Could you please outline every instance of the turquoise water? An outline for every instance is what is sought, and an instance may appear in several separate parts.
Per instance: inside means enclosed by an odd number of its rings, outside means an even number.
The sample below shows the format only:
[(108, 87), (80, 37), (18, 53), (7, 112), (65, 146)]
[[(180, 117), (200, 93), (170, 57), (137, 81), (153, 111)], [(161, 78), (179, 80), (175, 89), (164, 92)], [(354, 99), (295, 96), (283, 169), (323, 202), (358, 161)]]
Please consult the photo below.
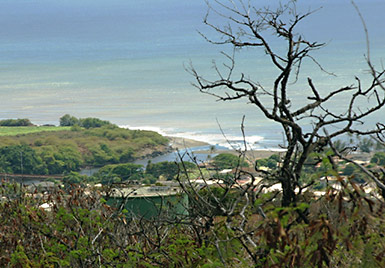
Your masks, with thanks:
[[(221, 60), (218, 52), (224, 48), (210, 45), (198, 34), (197, 30), (210, 34), (201, 22), (206, 10), (203, 0), (145, 0), (139, 1), (117, 0), (103, 1), (99, 0), (65, 1), (39, 0), (0, 0), (0, 85), (1, 103), (0, 118), (30, 118), (34, 123), (41, 124), (49, 123), (58, 124), (58, 118), (67, 113), (80, 117), (99, 117), (124, 126), (158, 130), (165, 134), (200, 139), (215, 144), (226, 145), (218, 125), (222, 127), (228, 139), (237, 141), (241, 139), (240, 127), (242, 116), (246, 115), (246, 133), (254, 147), (265, 148), (273, 147), (282, 140), (281, 129), (268, 121), (252, 106), (243, 101), (232, 103), (217, 102), (213, 97), (201, 94), (191, 84), (194, 78), (183, 69), (191, 61), (201, 73), (213, 74), (211, 59)], [(331, 88), (349, 85), (354, 82), (354, 75), (364, 75), (366, 68), (363, 55), (366, 51), (364, 35), (360, 21), (349, 0), (299, 1), (299, 9), (324, 6), (301, 26), (307, 38), (327, 42), (328, 46), (315, 54), (326, 69), (337, 74), (337, 79), (323, 74), (312, 64), (307, 67), (307, 72), (293, 89), (299, 104), (306, 102), (304, 91), (307, 76), (313, 77), (313, 81), (325, 92)], [(377, 0), (359, 0), (358, 4), (366, 20), (371, 36), (372, 55), (382, 59), (385, 55), (385, 31), (383, 15), (385, 10), (385, 2)], [(271, 86), (274, 71), (268, 68), (269, 64), (262, 51), (249, 50), (237, 55), (238, 71), (248, 73), (255, 80)], [(371, 122), (384, 120), (380, 113)], [(341, 100), (336, 100), (332, 106), (339, 108)]]

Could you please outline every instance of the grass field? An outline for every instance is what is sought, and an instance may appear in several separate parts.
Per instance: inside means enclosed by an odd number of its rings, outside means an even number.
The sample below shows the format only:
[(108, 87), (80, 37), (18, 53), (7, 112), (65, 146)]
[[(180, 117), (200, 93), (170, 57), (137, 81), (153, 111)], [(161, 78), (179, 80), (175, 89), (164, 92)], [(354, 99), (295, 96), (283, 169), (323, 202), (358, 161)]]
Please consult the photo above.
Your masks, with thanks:
[(68, 130), (72, 127), (66, 127), (46, 126), (32, 126), (30, 127), (0, 127), (0, 136), (13, 136), (21, 134), (25, 134), (34, 133), (45, 131), (55, 131)]

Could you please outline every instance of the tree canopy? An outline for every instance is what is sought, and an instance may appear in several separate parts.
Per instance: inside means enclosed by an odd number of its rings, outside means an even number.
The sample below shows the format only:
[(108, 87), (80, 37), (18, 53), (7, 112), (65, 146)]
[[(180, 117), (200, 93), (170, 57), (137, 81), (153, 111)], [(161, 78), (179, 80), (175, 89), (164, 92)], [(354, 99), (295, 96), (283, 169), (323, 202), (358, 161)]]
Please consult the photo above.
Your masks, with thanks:
[(2, 154), (0, 157), (0, 167), (4, 172), (11, 173), (21, 173), (21, 160), (23, 160), (23, 172), (26, 174), (61, 174), (65, 172), (76, 171), (85, 166), (103, 166), (109, 164), (114, 164), (131, 162), (138, 158), (143, 157), (154, 152), (162, 153), (168, 151), (168, 139), (155, 132), (123, 129), (112, 125), (106, 125), (102, 127), (86, 129), (66, 130), (51, 132), (42, 132), (13, 136), (7, 136), (0, 140), (0, 150)]
[(163, 161), (164, 162), (154, 163), (149, 162), (146, 168), (146, 173), (158, 178), (162, 176), (167, 180), (173, 180), (176, 175), (178, 174), (179, 170), (178, 166), (175, 162)]
[(247, 162), (243, 159), (240, 159), (239, 156), (228, 153), (223, 153), (216, 155), (213, 159), (213, 163), (216, 168), (221, 170), (222, 169), (231, 169), (239, 167), (247, 167), (249, 166)]
[(60, 126), (78, 126), (83, 127), (87, 129), (92, 128), (96, 128), (108, 125), (112, 125), (112, 123), (108, 121), (97, 118), (87, 117), (89, 118), (77, 118), (68, 114), (66, 114), (60, 118)]
[(19, 126), (34, 126), (29, 119), (7, 119), (3, 120), (0, 120), (0, 126), (10, 126), (14, 127)]

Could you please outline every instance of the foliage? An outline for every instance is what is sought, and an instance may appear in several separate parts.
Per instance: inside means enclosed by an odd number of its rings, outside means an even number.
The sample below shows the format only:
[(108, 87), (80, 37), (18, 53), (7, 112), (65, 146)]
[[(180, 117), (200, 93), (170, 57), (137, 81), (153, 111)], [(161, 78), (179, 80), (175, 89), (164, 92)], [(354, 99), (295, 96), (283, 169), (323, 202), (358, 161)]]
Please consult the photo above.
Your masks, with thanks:
[[(144, 177), (143, 170), (143, 166), (137, 164), (128, 163), (124, 164), (121, 164), (107, 165), (101, 168), (94, 176), (97, 177), (102, 178), (101, 182), (105, 183), (112, 179), (115, 182), (120, 182), (128, 180), (140, 180)], [(118, 178), (119, 181), (118, 181), (114, 178)]]
[(373, 140), (373, 139), (367, 137), (363, 137), (365, 138), (359, 139), (359, 143), (358, 145), (359, 147), (362, 152), (370, 153), (372, 151), (373, 147), (375, 144)]
[(12, 127), (25, 126), (29, 127), (30, 126), (34, 126), (29, 119), (6, 119), (4, 120), (0, 120), (0, 126)]
[[(297, 14), (295, 6), (283, 5), (277, 10), (245, 10), (249, 6), (233, 7), (217, 2), (223, 8), (233, 13), (228, 26), (221, 28), (209, 23), (206, 18), (204, 22), (225, 37), (219, 43), (231, 43), (235, 48), (261, 45), (280, 73), (275, 81), (272, 92), (244, 76), (234, 82), (231, 78), (233, 68), (229, 66), (230, 76), (220, 76), (221, 80), (211, 83), (192, 70), (202, 91), (225, 87), (231, 91), (219, 98), (223, 100), (247, 97), (270, 119), (282, 124), (288, 143), (288, 149), (281, 166), (268, 172), (264, 179), (260, 180), (251, 172), (236, 169), (233, 179), (234, 183), (212, 185), (211, 176), (203, 185), (195, 184), (187, 178), (180, 180), (181, 165), (168, 162), (148, 165), (144, 175), (177, 179), (185, 194), (189, 196), (189, 213), (171, 220), (163, 215), (151, 220), (140, 218), (127, 219), (124, 208), (106, 206), (109, 187), (103, 188), (103, 195), (96, 189), (85, 189), (70, 185), (66, 190), (56, 189), (47, 194), (27, 190), (19, 184), (0, 183), (0, 266), (5, 267), (270, 267), (385, 267), (385, 201), (376, 190), (366, 194), (364, 186), (356, 183), (351, 175), (346, 179), (339, 176), (332, 156), (337, 153), (330, 139), (346, 132), (366, 134), (375, 132), (362, 132), (354, 127), (356, 122), (361, 122), (369, 112), (382, 108), (381, 96), (375, 88), (382, 85), (383, 72), (376, 73), (368, 59), (374, 78), (371, 88), (362, 89), (359, 78), (357, 88), (352, 86), (339, 88), (323, 97), (309, 78), (309, 103), (295, 111), (291, 107), (298, 107), (286, 95), (292, 69), (299, 75), (302, 61), (308, 57), (316, 62), (308, 53), (323, 46), (306, 40), (295, 31), (296, 25), (311, 13)], [(31, 135), (3, 140), (0, 155), (5, 167), (38, 167), (42, 156), (51, 161), (54, 170), (75, 164), (80, 153), (83, 163), (117, 163), (123, 159), (138, 157), (137, 148), (153, 149), (166, 145), (167, 141), (154, 133), (123, 130), (111, 125), (84, 130), (74, 127), (73, 131), (60, 132), (54, 135), (40, 133), (36, 139)], [(309, 170), (315, 178), (331, 174), (336, 178), (336, 187), (327, 186), (322, 197), (303, 187), (305, 163), (310, 165)], [(347, 113), (335, 114), (322, 105), (334, 96), (347, 91), (352, 96)], [(106, 179), (111, 173), (131, 178), (141, 172), (135, 165), (110, 165), (104, 169)], [(273, 51), (263, 34), (272, 31), (282, 40), (288, 43), (288, 52), (283, 54)], [(244, 165), (241, 158), (224, 155), (213, 160), (222, 168), (236, 168)], [(375, 94), (377, 102), (367, 113), (355, 106), (355, 98)], [(318, 131), (333, 126), (334, 122), (348, 125), (324, 136)], [(300, 121), (310, 119), (315, 120), (311, 133), (304, 133)], [(266, 107), (259, 100), (260, 96), (273, 98), (274, 107)], [(276, 181), (281, 182), (283, 191), (265, 192)], [(69, 172), (66, 182), (82, 180), (79, 174)], [(242, 28), (239, 33), (233, 32), (231, 22)], [(279, 161), (275, 156), (266, 160), (266, 165)], [(381, 164), (382, 155), (377, 155), (372, 163)], [(241, 175), (250, 178), (249, 183), (241, 183)], [(26, 155), (25, 164), (21, 159), (17, 162), (18, 155)], [(370, 144), (365, 140), (361, 149), (366, 150)], [(350, 166), (344, 172), (355, 174)], [(329, 143), (333, 150), (324, 150)], [(215, 14), (222, 16), (222, 12), (211, 12)], [(256, 20), (250, 18), (252, 12)]]
[(6, 173), (31, 174), (47, 174), (46, 166), (44, 164), (41, 158), (36, 153), (33, 149), (26, 145), (11, 145), (11, 146), (0, 147), (0, 167), (1, 171)]
[(12, 136), (7, 137), (0, 140), (0, 150), (7, 154), (11, 154), (13, 156), (1, 155), (0, 167), (12, 173), (20, 172), (21, 163), (20, 150), (18, 146), (29, 147), (32, 151), (31, 156), (36, 164), (34, 168), (26, 163), (23, 168), (24, 174), (62, 174), (63, 172), (76, 171), (81, 167), (86, 165), (93, 166), (103, 166), (107, 164), (114, 164), (131, 162), (140, 157), (146, 156), (155, 152), (165, 152), (168, 148), (168, 139), (155, 132), (123, 129), (112, 125), (108, 125), (100, 128), (82, 129), (76, 131), (66, 130), (47, 132), (32, 133), (24, 135)]
[(353, 175), (356, 170), (356, 168), (354, 164), (347, 164), (343, 170), (343, 175), (345, 175), (349, 176)]
[(385, 166), (385, 153), (383, 152), (376, 152), (371, 159), (370, 162), (381, 166)]
[(75, 171), (79, 169), (83, 162), (82, 156), (78, 150), (72, 146), (68, 145), (58, 146), (52, 145), (42, 146), (42, 145), (35, 149), (35, 150), (39, 156), (40, 156), (48, 171), (48, 174), (61, 174), (65, 172)]
[(78, 125), (79, 123), (79, 119), (75, 117), (68, 114), (65, 115), (60, 118), (60, 126), (71, 126)]
[(157, 179), (153, 175), (144, 173), (145, 174), (142, 174), (141, 180), (142, 184), (149, 185), (156, 183)]
[(84, 118), (77, 118), (68, 114), (66, 114), (60, 118), (60, 126), (78, 126), (86, 128), (86, 129), (91, 128), (96, 128), (108, 125), (113, 125), (108, 121), (102, 120), (98, 118), (90, 118), (92, 117)]
[(41, 147), (34, 149), (29, 146), (24, 144), (25, 145), (15, 145), (0, 147), (0, 167), (2, 172), (18, 174), (61, 174), (66, 171), (78, 170), (83, 161), (79, 152), (70, 146), (64, 146), (60, 147), (48, 146)]
[(218, 186), (214, 186), (209, 188), (204, 188), (199, 191), (199, 195), (206, 200), (207, 204), (207, 205), (212, 207), (213, 208), (209, 210), (212, 215), (218, 216), (223, 215), (226, 210), (231, 207), (233, 202), (239, 195), (239, 189), (228, 190), (228, 189)]
[(221, 170), (226, 169), (231, 169), (239, 167), (247, 167), (249, 166), (247, 162), (243, 159), (241, 159), (237, 156), (229, 153), (223, 153), (216, 155), (213, 159), (213, 163), (217, 169)]
[(92, 128), (96, 128), (108, 125), (110, 125), (112, 124), (108, 121), (103, 120), (96, 118), (85, 118), (83, 119), (79, 119), (79, 126), (83, 127), (87, 129)]
[[(2, 198), (0, 204), (0, 266), (7, 267), (198, 267), (383, 267), (385, 263), (385, 237), (381, 235), (385, 232), (384, 217), (384, 201), (365, 194), (361, 187), (353, 182), (340, 180), (341, 190), (329, 188), (323, 197), (316, 199), (310, 195), (304, 196), (296, 206), (283, 208), (278, 206), (272, 195), (259, 193), (254, 199), (249, 199), (242, 190), (228, 192), (220, 187), (202, 190), (198, 198), (212, 200), (199, 210), (192, 204), (190, 214), (178, 220), (171, 222), (163, 220), (162, 216), (155, 219), (127, 219), (124, 215), (125, 211), (107, 206), (104, 198), (96, 191), (86, 191), (81, 188), (68, 188), (67, 194), (58, 188), (45, 196), (33, 191), (29, 193), (19, 185), (4, 183), (0, 185), (0, 194)], [(307, 213), (307, 222), (302, 219), (299, 213)], [(223, 207), (216, 207), (218, 199)], [(46, 204), (46, 209), (41, 208), (41, 204)], [(225, 212), (232, 211), (231, 215)]]
[(146, 168), (146, 174), (149, 174), (156, 178), (158, 178), (162, 176), (167, 180), (173, 180), (176, 175), (178, 174), (179, 170), (178, 166), (175, 162), (163, 161), (164, 162), (154, 163), (149, 162)]
[(197, 168), (196, 164), (195, 164), (191, 162), (187, 162), (179, 163), (178, 161), (178, 163), (180, 170), (185, 170), (189, 172), (197, 170)]
[(258, 159), (256, 162), (257, 167), (267, 167), (271, 169), (276, 169), (280, 160), (279, 157), (279, 155), (275, 154), (274, 154), (270, 156), (270, 157), (262, 159)]
[[(2, 246), (0, 250), (0, 267), (151, 267), (187, 267), (192, 266), (199, 267), (213, 267), (218, 262), (207, 261), (206, 257), (215, 256), (215, 249), (213, 245), (200, 244), (196, 242), (194, 233), (190, 232), (189, 228), (182, 225), (170, 225), (166, 223), (149, 221), (143, 219), (130, 221), (119, 211), (106, 205), (104, 199), (96, 192), (87, 194), (80, 188), (71, 188), (67, 194), (58, 189), (46, 196), (35, 194), (27, 194), (24, 189), (15, 184), (1, 184), (0, 189), (1, 196), (5, 196), (0, 205), (0, 242)], [(50, 204), (50, 209), (41, 209), (40, 204)], [(214, 263), (209, 266), (205, 263)]]
[(365, 175), (360, 168), (355, 165), (351, 163), (350, 163), (345, 166), (346, 167), (342, 170), (342, 174), (350, 177), (354, 182), (359, 183), (365, 183)]
[(63, 183), (65, 187), (70, 188), (73, 186), (71, 185), (79, 185), (84, 186), (84, 183), (87, 182), (88, 178), (87, 175), (82, 175), (76, 172), (72, 171), (69, 174), (65, 175), (61, 182)]

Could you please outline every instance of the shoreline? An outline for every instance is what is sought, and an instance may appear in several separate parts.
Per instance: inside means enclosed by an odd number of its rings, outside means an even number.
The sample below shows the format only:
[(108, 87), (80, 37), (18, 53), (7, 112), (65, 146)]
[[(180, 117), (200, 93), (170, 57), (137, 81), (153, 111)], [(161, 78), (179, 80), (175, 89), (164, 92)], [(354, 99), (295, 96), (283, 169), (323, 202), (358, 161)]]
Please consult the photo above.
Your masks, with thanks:
[[(194, 154), (209, 155), (215, 155), (225, 153), (236, 155), (240, 155), (237, 151), (229, 149), (218, 149), (214, 148), (214, 150), (207, 149), (198, 147), (211, 146), (215, 146), (208, 143), (191, 139), (179, 137), (175, 137), (165, 136), (170, 139), (170, 146), (173, 150), (182, 149), (191, 149)], [(249, 150), (245, 152), (245, 157), (248, 159), (253, 161), (259, 159), (267, 158), (271, 156), (271, 155), (283, 153), (283, 150), (278, 150), (270, 149), (272, 150), (262, 149), (257, 149), (253, 150)], [(195, 147), (198, 150), (194, 150)]]
[[(283, 153), (282, 151), (266, 150), (249, 150), (245, 152), (245, 156), (247, 160), (254, 161), (260, 159), (267, 158), (271, 156), (271, 155)], [(232, 150), (228, 149), (230, 150), (216, 150), (212, 151), (208, 150), (200, 150), (194, 151), (194, 154), (208, 154), (215, 155), (225, 153), (231, 154), (239, 156), (239, 152)]]
[(210, 146), (210, 144), (209, 143), (181, 137), (166, 136), (164, 136), (170, 140), (170, 146), (173, 150), (182, 149), (191, 149), (195, 147)]

